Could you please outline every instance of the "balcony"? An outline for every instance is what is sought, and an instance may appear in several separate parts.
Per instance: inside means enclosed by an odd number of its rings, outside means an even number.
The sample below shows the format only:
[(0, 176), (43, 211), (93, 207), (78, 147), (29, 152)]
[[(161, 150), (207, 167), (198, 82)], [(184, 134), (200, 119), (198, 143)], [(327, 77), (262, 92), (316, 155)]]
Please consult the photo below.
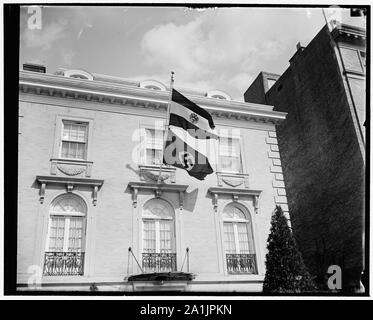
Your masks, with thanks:
[(83, 275), (84, 269), (84, 252), (45, 252), (44, 268), (43, 273), (44, 276), (70, 276)]
[(152, 272), (175, 272), (177, 268), (176, 263), (176, 253), (143, 253), (142, 256), (142, 266), (143, 272), (147, 273)]
[(257, 274), (256, 263), (256, 255), (254, 254), (226, 254), (227, 270), (229, 274)]

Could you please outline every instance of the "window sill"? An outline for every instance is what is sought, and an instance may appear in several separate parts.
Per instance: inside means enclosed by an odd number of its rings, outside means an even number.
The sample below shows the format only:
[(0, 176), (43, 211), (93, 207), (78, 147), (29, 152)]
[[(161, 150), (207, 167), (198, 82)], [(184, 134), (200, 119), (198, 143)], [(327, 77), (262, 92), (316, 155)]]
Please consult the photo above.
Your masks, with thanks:
[[(158, 181), (160, 170), (160, 165), (139, 165), (140, 175), (140, 181), (156, 182)], [(164, 165), (162, 168), (162, 173), (160, 179), (163, 182), (169, 180), (169, 182), (174, 183), (176, 182), (176, 168), (171, 166)]]
[(59, 175), (57, 174), (68, 176), (81, 176), (90, 177), (92, 173), (92, 169), (93, 161), (83, 160), (77, 159), (57, 158), (53, 158), (49, 161), (51, 161), (51, 175)]
[(242, 173), (224, 172), (217, 172), (218, 186), (223, 186), (224, 184), (229, 186), (232, 187), (237, 187), (242, 185), (243, 184), (245, 188), (249, 188), (249, 174)]

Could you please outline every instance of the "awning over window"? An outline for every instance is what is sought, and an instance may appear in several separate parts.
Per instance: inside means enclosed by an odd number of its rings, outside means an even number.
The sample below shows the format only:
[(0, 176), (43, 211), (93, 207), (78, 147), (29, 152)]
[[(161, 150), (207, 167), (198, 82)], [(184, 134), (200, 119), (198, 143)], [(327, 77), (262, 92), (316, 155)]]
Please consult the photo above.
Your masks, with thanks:
[(179, 272), (163, 272), (159, 273), (144, 273), (136, 275), (130, 276), (128, 279), (129, 283), (131, 281), (190, 281), (194, 279), (195, 275), (191, 273)]

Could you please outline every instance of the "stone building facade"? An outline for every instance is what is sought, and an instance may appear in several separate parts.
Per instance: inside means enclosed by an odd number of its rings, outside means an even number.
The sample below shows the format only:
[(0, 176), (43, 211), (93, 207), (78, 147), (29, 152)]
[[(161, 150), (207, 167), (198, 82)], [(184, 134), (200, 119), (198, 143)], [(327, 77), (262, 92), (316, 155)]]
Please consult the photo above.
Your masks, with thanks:
[[(366, 112), (365, 61), (365, 30), (342, 24), (336, 24), (331, 27), (327, 24), (305, 48), (298, 44), (296, 52), (290, 60), (290, 67), (280, 76), (262, 72), (244, 94), (245, 101), (273, 105), (275, 111), (288, 112), (288, 117), (277, 129), (278, 138), (288, 196), (292, 227), (306, 263), (313, 274), (319, 276), (319, 281), (325, 283), (328, 265), (336, 264), (342, 267), (343, 288), (359, 288), (360, 276), (364, 269), (365, 169), (365, 129), (364, 125)], [(276, 81), (270, 86), (267, 82), (268, 78)]]
[[(185, 171), (169, 167), (163, 169), (159, 183), (159, 163), (169, 92), (169, 87), (157, 81), (150, 80), (139, 82), (77, 70), (60, 70), (52, 75), (37, 67), (19, 72), (19, 143), (17, 281), (19, 290), (46, 290), (153, 291), (166, 290), (202, 292), (261, 291), (265, 270), (266, 241), (269, 233), (271, 216), (278, 203), (288, 215), (287, 201), (277, 140), (275, 126), (286, 118), (286, 113), (274, 111), (272, 106), (232, 101), (227, 93), (217, 90), (206, 92), (176, 88), (190, 99), (211, 113), (221, 137), (216, 172), (202, 181), (189, 177)], [(171, 272), (192, 275), (188, 281), (184, 277), (158, 281), (137, 277), (137, 281), (132, 281), (134, 275)]]

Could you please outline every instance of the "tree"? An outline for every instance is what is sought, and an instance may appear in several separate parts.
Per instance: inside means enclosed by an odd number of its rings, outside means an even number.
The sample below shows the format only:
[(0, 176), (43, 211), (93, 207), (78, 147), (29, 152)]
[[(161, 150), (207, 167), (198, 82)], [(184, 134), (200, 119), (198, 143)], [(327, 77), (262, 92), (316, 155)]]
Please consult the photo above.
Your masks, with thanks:
[(270, 233), (267, 242), (267, 246), (268, 252), (266, 256), (266, 272), (263, 287), (263, 292), (270, 293), (293, 293), (308, 292), (316, 290), (314, 283), (303, 261), (301, 254), (296, 245), (296, 242), (281, 208), (280, 206), (276, 206), (276, 209), (272, 217)]

